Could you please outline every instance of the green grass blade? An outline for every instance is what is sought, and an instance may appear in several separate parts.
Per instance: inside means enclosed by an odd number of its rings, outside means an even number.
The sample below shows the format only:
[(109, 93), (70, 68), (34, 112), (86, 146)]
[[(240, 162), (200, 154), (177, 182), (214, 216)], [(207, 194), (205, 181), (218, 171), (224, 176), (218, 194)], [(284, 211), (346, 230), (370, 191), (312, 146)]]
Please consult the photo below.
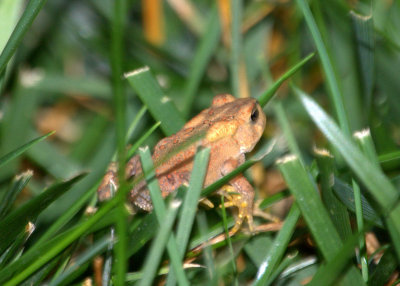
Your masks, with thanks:
[(129, 257), (135, 253), (143, 247), (156, 233), (158, 225), (156, 216), (154, 212), (147, 214), (138, 225), (130, 230), (130, 236), (131, 238), (128, 249), (129, 249)]
[(267, 286), (272, 284), (276, 278), (280, 275), (292, 264), (296, 262), (296, 259), (298, 259), (299, 252), (297, 251), (293, 253), (287, 255), (271, 274), (269, 279), (266, 281), (264, 285)]
[(140, 121), (144, 115), (147, 110), (146, 106), (142, 106), (140, 110), (137, 113), (131, 124), (129, 125), (127, 133), (127, 141), (129, 141), (132, 136), (132, 135), (134, 131), (137, 127)]
[(16, 235), (22, 230), (29, 221), (34, 219), (46, 208), (55, 200), (71, 188), (73, 184), (74, 184), (84, 177), (84, 175), (79, 175), (66, 182), (56, 184), (47, 189), (46, 191), (32, 199), (26, 203), (22, 206), (11, 213), (5, 218), (0, 222), (0, 229), (2, 230), (0, 233), (0, 254), (7, 248), (13, 240)]
[(379, 204), (384, 212), (390, 211), (394, 206), (399, 196), (399, 194), (384, 174), (364, 156), (345, 134), (343, 134), (334, 122), (323, 110), (317, 103), (300, 90), (296, 88), (294, 90), (309, 114), (311, 118), (322, 132), (340, 153), (352, 169), (365, 184), (375, 199)]
[(256, 163), (260, 161), (269, 154), (273, 153), (275, 150), (280, 148), (277, 143), (277, 140), (272, 140), (262, 148), (259, 153), (256, 154), (251, 158), (234, 170), (226, 175), (222, 178), (203, 189), (201, 195), (202, 197), (206, 196), (210, 194), (214, 191), (222, 187), (228, 181), (249, 168)]
[(168, 239), (172, 230), (172, 227), (181, 201), (173, 201), (170, 207), (167, 211), (164, 218), (162, 224), (160, 224), (160, 229), (157, 236), (154, 241), (150, 250), (146, 258), (146, 261), (143, 268), (143, 276), (139, 284), (141, 286), (151, 286), (153, 281), (163, 253)]
[(20, 233), (13, 238), (13, 241), (11, 246), (1, 255), (0, 260), (0, 269), (4, 268), (10, 261), (17, 260), (20, 255), (23, 251), (24, 245), (32, 233), (35, 229), (35, 225), (34, 224), (29, 222)]
[(378, 264), (372, 272), (369, 280), (368, 283), (369, 286), (377, 286), (386, 285), (386, 284), (391, 276), (392, 276), (398, 265), (398, 262), (395, 255), (393, 251), (394, 250), (390, 248), (385, 251)]
[(8, 40), (18, 20), (19, 14), (22, 7), (23, 1), (19, 0), (18, 1), (14, 0), (4, 0), (0, 2), (0, 19), (2, 19), (2, 28), (0, 32), (0, 50), (2, 51)]
[(359, 237), (359, 241), (358, 245), (359, 249), (359, 255), (361, 267), (362, 275), (365, 282), (369, 281), (368, 280), (368, 273), (367, 256), (365, 246), (366, 242), (365, 241), (365, 237), (363, 231), (364, 227), (364, 223), (362, 210), (361, 197), (361, 192), (360, 188), (354, 180), (352, 181), (354, 193), (354, 198), (356, 210), (356, 216), (357, 226), (358, 232), (363, 234), (363, 235)]
[(126, 74), (125, 76), (142, 101), (147, 107), (155, 120), (160, 121), (163, 132), (168, 136), (174, 134), (182, 128), (185, 122), (180, 113), (170, 99), (166, 97), (155, 79), (151, 73), (149, 67), (145, 67)]
[(10, 37), (0, 56), (0, 75), (4, 71), (9, 61), (15, 52), (23, 38), (25, 34), (32, 24), (37, 15), (42, 8), (46, 2), (46, 0), (30, 0), (23, 14), (19, 20)]
[[(139, 149), (139, 153), (141, 160), (143, 170), (147, 183), (148, 188), (150, 192), (151, 198), (153, 205), (154, 211), (157, 217), (158, 222), (160, 226), (164, 224), (165, 214), (166, 216), (166, 210), (164, 202), (159, 188), (158, 181), (155, 176), (155, 172), (152, 161), (150, 151), (148, 147)], [(167, 243), (167, 248), (169, 256), (171, 260), (172, 268), (174, 271), (178, 281), (179, 285), (188, 285), (188, 281), (183, 270), (181, 261), (179, 258), (179, 253), (175, 237), (172, 232)]]
[(242, 0), (232, 0), (230, 5), (231, 9), (231, 20), (231, 55), (230, 60), (231, 76), (231, 80), (232, 92), (235, 97), (241, 97), (240, 93), (242, 89), (242, 81), (240, 75), (240, 66), (242, 58), (242, 35), (241, 31), (243, 2)]
[(359, 146), (361, 150), (364, 154), (369, 160), (372, 163), (379, 169), (381, 169), (380, 166), (379, 161), (371, 135), (369, 129), (367, 129), (362, 131), (356, 132), (354, 133), (354, 137)]
[(160, 126), (161, 122), (157, 122), (147, 130), (139, 139), (135, 141), (135, 144), (129, 149), (128, 153), (127, 158), (131, 158), (139, 147), (143, 144), (148, 137)]
[[(363, 234), (363, 232), (354, 235), (349, 238), (341, 248), (335, 257), (326, 264), (322, 265), (318, 270), (314, 276), (312, 280), (308, 285), (312, 286), (325, 285), (334, 285), (335, 283), (342, 274), (348, 272), (344, 269), (349, 265), (351, 259), (354, 255), (354, 247), (356, 246), (359, 239)], [(364, 285), (359, 283), (358, 285)]]
[(36, 244), (40, 244), (48, 240), (52, 237), (64, 226), (81, 210), (89, 199), (92, 198), (95, 193), (97, 189), (97, 188), (93, 187), (92, 189), (84, 193), (84, 195), (77, 200), (60, 218), (52, 224), (40, 238)]
[(90, 263), (92, 258), (104, 251), (112, 240), (110, 237), (106, 236), (97, 241), (89, 248), (84, 252), (74, 259), (73, 264), (68, 267), (63, 273), (54, 279), (48, 284), (51, 286), (60, 285), (70, 278), (80, 267), (84, 267), (85, 264)]
[(295, 88), (295, 92), (298, 96), (312, 119), (327, 138), (342, 155), (344, 159), (349, 165), (354, 172), (367, 187), (369, 191), (379, 205), (383, 213), (389, 216), (387, 218), (388, 229), (391, 235), (398, 256), (400, 259), (400, 219), (400, 205), (398, 202), (399, 194), (390, 181), (374, 164), (370, 162), (368, 158), (362, 154), (346, 136), (342, 133), (333, 121), (312, 99), (299, 90)]
[(11, 208), (17, 197), (17, 196), (28, 183), (31, 178), (32, 178), (33, 174), (34, 173), (30, 170), (27, 171), (17, 176), (13, 179), (11, 186), (1, 197), (0, 204), (0, 220), (6, 216)]
[[(328, 262), (333, 260), (343, 245), (339, 235), (332, 222), (317, 193), (315, 182), (312, 182), (309, 175), (300, 162), (299, 159), (292, 155), (293, 156), (287, 156), (278, 161), (278, 166), (285, 180), (294, 196), (304, 218), (313, 236), (315, 241), (323, 256)], [(342, 283), (345, 285), (364, 285), (363, 281), (358, 271), (353, 266), (343, 278)]]
[[(355, 213), (356, 211), (354, 199), (354, 192), (351, 186), (347, 184), (337, 177), (335, 177), (334, 182), (333, 189), (337, 198), (351, 211)], [(368, 221), (379, 227), (383, 228), (384, 226), (382, 221), (363, 194), (361, 192), (361, 201), (363, 218)]]
[(274, 110), (276, 114), (279, 125), (281, 129), (288, 144), (289, 150), (299, 158), (303, 163), (302, 155), (300, 151), (300, 150), (290, 126), (289, 121), (286, 115), (281, 102), (277, 102), (274, 106)]
[(20, 155), (32, 146), (37, 143), (43, 140), (54, 133), (56, 131), (53, 131), (34, 139), (18, 148), (13, 151), (12, 151), (5, 155), (0, 158), (0, 167), (4, 165), (10, 161), (11, 160), (19, 156)]
[(184, 88), (184, 109), (183, 107), (185, 118), (190, 112), (190, 110), (200, 83), (210, 59), (218, 44), (220, 40), (221, 29), (218, 16), (217, 9), (214, 8), (210, 15), (210, 19), (208, 23), (200, 43), (196, 51), (190, 66), (190, 71), (189, 76)]
[[(116, 197), (105, 204), (93, 216), (49, 241), (42, 244), (31, 247), (24, 255), (19, 258), (19, 260), (9, 265), (0, 271), (0, 284), (11, 286), (12, 285), (17, 285), (52, 259), (73, 242), (88, 232), (88, 230), (98, 222), (114, 208), (118, 205), (119, 202)], [(128, 188), (118, 190), (126, 194), (129, 189)], [(66, 183), (67, 184), (80, 178), (82, 176), (79, 176)]]
[(329, 55), (322, 38), (309, 7), (305, 0), (296, 0), (296, 1), (302, 12), (312, 36), (320, 57), (323, 69), (326, 75), (326, 78), (331, 97), (332, 102), (338, 119), (341, 130), (348, 136), (350, 136), (350, 129), (342, 95), (340, 91), (339, 84), (336, 78), (331, 60), (330, 61)]
[(253, 285), (258, 286), (264, 285), (270, 279), (271, 275), (276, 268), (278, 264), (281, 260), (287, 248), (291, 238), (295, 229), (296, 224), (300, 216), (300, 211), (297, 205), (295, 203), (290, 210), (281, 229), (274, 239), (274, 243), (270, 248), (266, 257), (261, 265), (258, 270), (257, 274), (257, 278)]
[(374, 53), (375, 49), (374, 38), (374, 28), (372, 15), (368, 16), (363, 16), (354, 12), (355, 11), (350, 11), (350, 15), (351, 17), (356, 39), (357, 53), (359, 68), (361, 75), (361, 81), (365, 98), (365, 106), (369, 114), (372, 102), (372, 95), (374, 83)]
[(318, 168), (320, 172), (320, 179), (321, 193), (322, 199), (328, 211), (328, 213), (338, 232), (342, 240), (344, 240), (350, 237), (352, 232), (351, 229), (350, 220), (348, 212), (346, 208), (338, 199), (333, 192), (332, 188), (335, 171), (334, 159), (332, 155), (326, 150), (316, 149), (315, 147), (314, 152), (316, 159)]
[(293, 66), (277, 80), (276, 80), (272, 86), (261, 95), (258, 98), (259, 103), (261, 107), (264, 107), (272, 98), (275, 94), (279, 87), (302, 67), (316, 54), (312, 53), (308, 55), (298, 63)]
[[(197, 210), (197, 206), (202, 188), (207, 169), (210, 152), (210, 148), (206, 148), (196, 153), (194, 160), (193, 168), (190, 179), (189, 186), (184, 199), (181, 213), (180, 213), (178, 226), (176, 239), (179, 241), (178, 248), (179, 253), (179, 257), (182, 261), (184, 255), (192, 228), (195, 216)], [(172, 271), (168, 277), (166, 285), (168, 286), (175, 285), (175, 277)]]

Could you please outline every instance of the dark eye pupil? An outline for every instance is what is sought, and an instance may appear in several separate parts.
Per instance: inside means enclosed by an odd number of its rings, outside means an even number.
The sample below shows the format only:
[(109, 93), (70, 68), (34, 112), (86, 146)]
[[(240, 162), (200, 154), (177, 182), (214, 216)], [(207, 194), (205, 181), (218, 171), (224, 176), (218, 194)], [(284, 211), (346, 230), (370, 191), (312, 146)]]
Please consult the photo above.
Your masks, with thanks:
[(259, 114), (258, 109), (256, 109), (252, 111), (251, 118), (252, 121), (256, 121), (258, 117)]

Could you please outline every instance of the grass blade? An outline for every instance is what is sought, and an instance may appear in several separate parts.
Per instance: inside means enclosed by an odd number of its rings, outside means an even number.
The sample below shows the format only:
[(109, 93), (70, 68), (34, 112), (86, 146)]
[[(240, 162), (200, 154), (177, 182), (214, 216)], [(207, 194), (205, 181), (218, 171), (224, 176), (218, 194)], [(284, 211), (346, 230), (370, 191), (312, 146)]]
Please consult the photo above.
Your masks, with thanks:
[(174, 134), (182, 128), (185, 122), (180, 113), (170, 99), (166, 97), (155, 79), (152, 75), (148, 67), (145, 67), (126, 74), (125, 76), (142, 101), (147, 107), (152, 115), (156, 120), (161, 122), (161, 128), (167, 136)]
[(190, 66), (190, 72), (188, 80), (186, 82), (184, 89), (184, 109), (183, 107), (185, 118), (189, 113), (201, 80), (211, 57), (213, 52), (214, 52), (220, 39), (221, 29), (218, 17), (217, 9), (214, 8), (211, 14), (210, 19), (208, 23), (198, 48), (197, 49), (192, 62)]
[[(283, 175), (285, 180), (294, 196), (304, 218), (313, 236), (315, 241), (323, 256), (328, 262), (334, 260), (336, 255), (340, 250), (343, 244), (332, 222), (317, 193), (315, 183), (311, 181), (310, 177), (296, 156), (291, 155), (283, 158), (278, 161), (278, 166)], [(364, 285), (363, 281), (358, 271), (352, 266), (341, 281), (345, 285)]]
[(242, 0), (232, 0), (230, 5), (231, 9), (230, 14), (231, 12), (231, 56), (230, 60), (231, 76), (231, 80), (232, 92), (235, 97), (242, 97), (243, 95), (241, 94), (243, 82), (242, 83), (240, 72), (240, 68), (242, 56), (242, 36), (241, 32), (242, 14), (242, 9), (243, 5)]
[(258, 286), (264, 285), (269, 279), (276, 268), (278, 264), (281, 260), (287, 248), (291, 238), (295, 229), (296, 224), (300, 216), (300, 211), (297, 205), (293, 203), (293, 205), (289, 212), (281, 229), (275, 238), (274, 242), (269, 251), (266, 257), (261, 265), (258, 270), (257, 279), (253, 285)]
[(46, 191), (32, 199), (26, 203), (21, 207), (17, 209), (11, 213), (5, 218), (0, 222), (0, 229), (2, 230), (0, 233), (0, 253), (2, 253), (10, 244), (16, 236), (25, 226), (29, 221), (34, 219), (46, 208), (55, 200), (71, 188), (73, 184), (74, 184), (84, 177), (84, 175), (79, 175), (66, 182), (56, 184), (47, 189)]
[(377, 167), (372, 164), (358, 149), (345, 134), (343, 134), (331, 118), (324, 112), (322, 108), (317, 105), (315, 101), (308, 97), (305, 93), (294, 87), (295, 94), (297, 94), (303, 105), (305, 107), (311, 118), (327, 138), (342, 155), (344, 159), (358, 176), (365, 184), (375, 199), (379, 204), (384, 212), (389, 212), (394, 206), (399, 196), (399, 194), (390, 182)]
[(143, 276), (139, 284), (141, 286), (148, 286), (152, 285), (153, 280), (160, 262), (161, 257), (163, 253), (168, 239), (172, 230), (172, 228), (180, 203), (179, 201), (173, 201), (170, 207), (167, 211), (163, 220), (162, 224), (160, 224), (160, 229), (156, 238), (153, 243), (151, 248), (146, 258), (146, 261), (143, 268)]
[[(365, 232), (361, 232), (354, 235), (349, 238), (341, 248), (335, 257), (326, 264), (322, 265), (314, 276), (312, 280), (309, 284), (310, 286), (327, 285), (333, 285), (334, 283), (342, 273), (346, 273), (345, 267), (349, 264), (350, 260), (354, 255), (354, 247), (356, 246), (359, 239), (363, 234)], [(364, 285), (360, 283), (356, 285)]]
[(20, 155), (32, 146), (37, 143), (43, 140), (49, 136), (55, 133), (55, 130), (44, 135), (34, 139), (18, 148), (13, 151), (12, 151), (5, 155), (0, 158), (0, 167), (4, 165), (10, 161), (11, 160), (19, 156)]
[(311, 53), (303, 59), (298, 63), (292, 67), (284, 74), (277, 80), (276, 80), (272, 86), (261, 95), (258, 98), (259, 103), (261, 107), (264, 107), (272, 98), (275, 94), (278, 89), (283, 83), (285, 81), (291, 77), (294, 74), (312, 58), (315, 54), (316, 53)]
[(6, 192), (1, 198), (0, 205), (0, 219), (7, 215), (13, 204), (14, 203), (17, 196), (28, 183), (31, 178), (32, 178), (33, 174), (34, 173), (30, 170), (27, 171), (15, 177), (10, 187)]
[(59, 285), (66, 281), (81, 267), (88, 263), (91, 263), (91, 259), (95, 256), (99, 254), (107, 248), (108, 244), (113, 241), (107, 236), (94, 243), (91, 247), (74, 259), (73, 264), (68, 267), (63, 273), (54, 279), (49, 283), (50, 286)]
[(344, 159), (349, 165), (354, 172), (367, 187), (371, 194), (378, 203), (383, 214), (387, 216), (386, 220), (388, 225), (388, 228), (398, 256), (400, 260), (400, 219), (400, 205), (398, 202), (399, 194), (390, 181), (369, 159), (360, 152), (348, 138), (347, 136), (342, 133), (332, 119), (310, 98), (296, 87), (295, 92), (298, 96), (309, 114), (315, 123), (327, 138), (342, 155)]
[(37, 15), (42, 8), (46, 2), (46, 0), (30, 0), (23, 14), (19, 20), (10, 37), (0, 56), (0, 73), (1, 75), (8, 63), (11, 58), (22, 40), (25, 34), (32, 24)]
[(342, 240), (344, 240), (350, 237), (352, 232), (351, 229), (350, 220), (348, 212), (346, 208), (338, 199), (333, 192), (332, 188), (334, 175), (335, 171), (334, 160), (333, 156), (326, 150), (316, 149), (315, 147), (314, 152), (318, 167), (320, 171), (320, 177), (321, 193), (322, 199), (335, 226)]
[[(158, 183), (158, 181), (155, 177), (155, 172), (152, 161), (150, 151), (148, 147), (139, 149), (139, 153), (141, 158), (142, 166), (147, 183), (148, 181), (148, 186), (150, 193), (153, 206), (158, 222), (160, 226), (164, 224), (165, 214), (166, 216), (166, 210)], [(183, 270), (181, 262), (178, 255), (179, 253), (176, 241), (175, 236), (171, 233), (167, 243), (167, 248), (171, 263), (179, 284), (182, 285), (188, 285), (188, 281)]]
[(342, 95), (340, 91), (338, 82), (335, 75), (332, 63), (329, 57), (329, 55), (317, 26), (307, 3), (305, 0), (296, 0), (296, 1), (302, 12), (309, 28), (314, 41), (318, 51), (319, 56), (321, 60), (322, 66), (325, 73), (327, 82), (331, 97), (332, 102), (335, 109), (336, 114), (338, 118), (340, 127), (343, 132), (348, 136), (350, 136), (350, 129)]
[(374, 83), (374, 53), (375, 49), (374, 40), (374, 27), (373, 22), (372, 15), (368, 16), (363, 16), (354, 12), (355, 11), (350, 11), (350, 15), (354, 29), (356, 38), (356, 44), (358, 52), (357, 54), (358, 58), (359, 68), (361, 75), (361, 81), (363, 88), (363, 92), (365, 96), (365, 107), (369, 114), (372, 102), (372, 95)]
[[(189, 186), (184, 199), (182, 210), (180, 214), (179, 221), (176, 238), (179, 242), (178, 247), (179, 254), (179, 258), (182, 259), (184, 255), (187, 245), (192, 228), (196, 212), (199, 199), (207, 169), (210, 152), (210, 148), (206, 148), (196, 153), (194, 160), (193, 168), (190, 179)], [(175, 285), (175, 280), (174, 273), (172, 272), (168, 275), (167, 286)]]

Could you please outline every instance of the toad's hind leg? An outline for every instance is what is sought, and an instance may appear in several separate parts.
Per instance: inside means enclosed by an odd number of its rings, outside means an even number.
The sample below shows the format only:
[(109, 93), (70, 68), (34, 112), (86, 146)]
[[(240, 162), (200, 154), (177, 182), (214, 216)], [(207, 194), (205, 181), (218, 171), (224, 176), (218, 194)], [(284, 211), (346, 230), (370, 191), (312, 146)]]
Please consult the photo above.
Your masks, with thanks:
[[(224, 207), (238, 207), (238, 214), (235, 221), (235, 225), (233, 227), (229, 232), (230, 236), (236, 233), (240, 228), (246, 219), (251, 233), (253, 230), (253, 200), (254, 196), (252, 191), (248, 193), (242, 189), (239, 190), (231, 185), (226, 185), (222, 187), (222, 195), (228, 200), (224, 203)], [(243, 176), (244, 181), (251, 186)]]
[[(225, 185), (221, 190), (223, 195), (229, 200), (223, 205), (226, 207), (230, 207), (234, 206), (238, 208), (238, 215), (236, 219), (234, 227), (230, 231), (230, 236), (237, 232), (240, 228), (242, 224), (245, 219), (247, 220), (250, 232), (254, 231), (253, 230), (253, 212), (254, 190), (252, 186), (242, 174), (240, 174), (229, 181), (229, 185)], [(223, 166), (221, 172), (223, 176), (229, 173), (235, 169), (239, 164), (243, 163), (245, 157), (237, 159), (230, 158), (226, 161)]]

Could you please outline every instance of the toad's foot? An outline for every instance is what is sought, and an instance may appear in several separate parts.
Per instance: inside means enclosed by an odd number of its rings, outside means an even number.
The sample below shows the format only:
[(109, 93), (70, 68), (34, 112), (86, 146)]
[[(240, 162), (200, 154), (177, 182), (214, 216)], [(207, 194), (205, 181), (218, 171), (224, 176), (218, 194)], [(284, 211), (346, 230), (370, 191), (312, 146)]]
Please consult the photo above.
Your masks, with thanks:
[(250, 232), (253, 232), (254, 227), (253, 226), (252, 202), (247, 200), (246, 201), (246, 197), (236, 191), (234, 187), (229, 185), (222, 186), (222, 193), (227, 200), (224, 204), (224, 207), (233, 207), (233, 206), (238, 208), (238, 214), (233, 227), (229, 232), (230, 237), (237, 232), (240, 228), (246, 218), (249, 228)]

